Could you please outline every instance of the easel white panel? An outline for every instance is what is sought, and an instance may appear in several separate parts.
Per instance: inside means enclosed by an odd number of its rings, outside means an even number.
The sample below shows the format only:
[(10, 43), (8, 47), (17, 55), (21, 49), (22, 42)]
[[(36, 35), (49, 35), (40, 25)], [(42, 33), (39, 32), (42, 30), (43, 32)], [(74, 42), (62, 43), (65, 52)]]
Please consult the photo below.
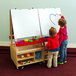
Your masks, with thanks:
[(11, 13), (12, 17), (13, 27), (15, 39), (27, 37), (35, 36), (39, 36), (40, 34), (40, 30), (38, 16), (37, 9), (20, 9), (22, 10), (18, 9), (11, 9)]
[[(60, 17), (59, 14), (61, 14), (61, 12), (60, 8), (48, 8), (44, 9), (38, 9), (39, 11), (40, 22), (41, 24), (42, 34), (46, 36), (49, 36), (49, 30), (51, 27), (55, 27), (57, 30), (58, 32), (59, 30), (58, 21)], [(53, 23), (52, 24), (52, 22), (53, 22)]]

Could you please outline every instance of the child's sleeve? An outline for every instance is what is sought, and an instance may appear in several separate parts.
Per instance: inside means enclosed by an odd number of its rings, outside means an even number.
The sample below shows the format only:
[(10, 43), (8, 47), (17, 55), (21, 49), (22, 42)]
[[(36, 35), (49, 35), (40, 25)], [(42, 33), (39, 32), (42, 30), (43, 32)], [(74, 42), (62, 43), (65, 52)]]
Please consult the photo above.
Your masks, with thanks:
[(63, 39), (63, 35), (61, 31), (60, 33), (60, 29), (59, 32), (56, 34), (60, 37), (58, 38), (59, 40), (59, 45), (61, 45)]
[(57, 34), (59, 40), (59, 31)]
[(61, 18), (65, 19), (64, 16), (61, 16)]
[(46, 47), (49, 47), (47, 48), (51, 47), (51, 43), (49, 39), (48, 40), (48, 41), (46, 45)]
[(59, 33), (59, 44), (60, 46), (63, 40), (63, 34), (61, 33)]

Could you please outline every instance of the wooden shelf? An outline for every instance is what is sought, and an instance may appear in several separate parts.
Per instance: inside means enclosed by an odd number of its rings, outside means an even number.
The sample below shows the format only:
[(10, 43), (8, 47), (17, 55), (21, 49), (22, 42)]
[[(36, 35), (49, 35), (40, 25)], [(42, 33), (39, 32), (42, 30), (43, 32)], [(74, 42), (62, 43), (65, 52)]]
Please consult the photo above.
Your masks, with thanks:
[(48, 55), (48, 53), (45, 53), (45, 55)]
[(25, 60), (29, 59), (34, 58), (34, 56), (30, 56), (30, 57), (19, 58), (18, 56), (17, 61)]
[(26, 53), (30, 53), (36, 51), (42, 50), (44, 47), (40, 47), (40, 48), (29, 49), (27, 50), (17, 51), (17, 55), (23, 54)]
[[(44, 47), (39, 44), (39, 46), (37, 45), (31, 46), (33, 45), (29, 45), (29, 47), (27, 46), (16, 47), (16, 45), (12, 44), (14, 45), (10, 45), (10, 48), (11, 58), (16, 66), (17, 70), (18, 68), (19, 67), (32, 64), (39, 62), (44, 61)], [(37, 52), (41, 52), (41, 58), (40, 59), (36, 59), (36, 54)], [(27, 57), (27, 55), (29, 52), (29, 57)], [(29, 64), (29, 62), (30, 62), (30, 63)]]
[(44, 59), (47, 60), (49, 59)]
[(36, 63), (39, 62), (43, 61), (43, 59), (36, 59), (35, 61)]
[(41, 60), (30, 61), (32, 62), (24, 64), (23, 65), (19, 63), (18, 63), (17, 67), (18, 65), (18, 67), (27, 65), (32, 64), (43, 61), (43, 59), (39, 59)]
[[(34, 41), (30, 42), (27, 42), (27, 44), (24, 40), (15, 42), (17, 47), (28, 45), (29, 45), (35, 44), (42, 43), (46, 40), (45, 39), (44, 37), (40, 38), (38, 40), (32, 39), (30, 39)], [(20, 43), (21, 42), (23, 43)]]
[(27, 65), (35, 63), (34, 60), (33, 62), (27, 63), (23, 65), (20, 63), (18, 63), (17, 67), (18, 65), (18, 67)]

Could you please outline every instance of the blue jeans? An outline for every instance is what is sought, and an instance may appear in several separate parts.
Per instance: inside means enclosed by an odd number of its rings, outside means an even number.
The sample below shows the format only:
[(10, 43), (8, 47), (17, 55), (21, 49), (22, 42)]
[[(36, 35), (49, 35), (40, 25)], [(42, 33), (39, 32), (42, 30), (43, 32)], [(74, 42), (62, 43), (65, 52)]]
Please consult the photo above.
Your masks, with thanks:
[(63, 62), (67, 60), (67, 48), (68, 40), (64, 40), (61, 44), (60, 49), (60, 55), (59, 62)]

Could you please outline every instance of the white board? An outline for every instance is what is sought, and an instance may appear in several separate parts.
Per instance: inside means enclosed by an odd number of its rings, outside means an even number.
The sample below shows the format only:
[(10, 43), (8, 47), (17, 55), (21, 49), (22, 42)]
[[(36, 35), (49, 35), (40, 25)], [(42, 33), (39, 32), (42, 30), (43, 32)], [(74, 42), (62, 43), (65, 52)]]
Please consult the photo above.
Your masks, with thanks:
[[(14, 33), (15, 39), (23, 38), (28, 37), (37, 36), (41, 35), (40, 28), (41, 26), (42, 35), (49, 36), (49, 30), (52, 26), (56, 28), (58, 32), (59, 28), (58, 23), (58, 19), (60, 18), (59, 14), (61, 14), (61, 12), (60, 8), (46, 8), (44, 9), (20, 9), (22, 10), (18, 9), (11, 9), (12, 20)], [(40, 20), (40, 25), (39, 22), (39, 18)], [(39, 13), (39, 17), (38, 15)]]
[(38, 9), (39, 13), (40, 21), (41, 25), (42, 35), (49, 36), (49, 30), (51, 27), (55, 27), (57, 30), (58, 32), (59, 30), (59, 28), (58, 21), (60, 17), (59, 14), (61, 14), (61, 12), (60, 8), (47, 8), (43, 9)]
[(22, 10), (18, 9), (11, 9), (12, 21), (14, 33), (15, 39), (27, 37), (37, 36), (41, 35), (40, 32), (39, 22), (38, 17), (37, 9), (20, 9)]

